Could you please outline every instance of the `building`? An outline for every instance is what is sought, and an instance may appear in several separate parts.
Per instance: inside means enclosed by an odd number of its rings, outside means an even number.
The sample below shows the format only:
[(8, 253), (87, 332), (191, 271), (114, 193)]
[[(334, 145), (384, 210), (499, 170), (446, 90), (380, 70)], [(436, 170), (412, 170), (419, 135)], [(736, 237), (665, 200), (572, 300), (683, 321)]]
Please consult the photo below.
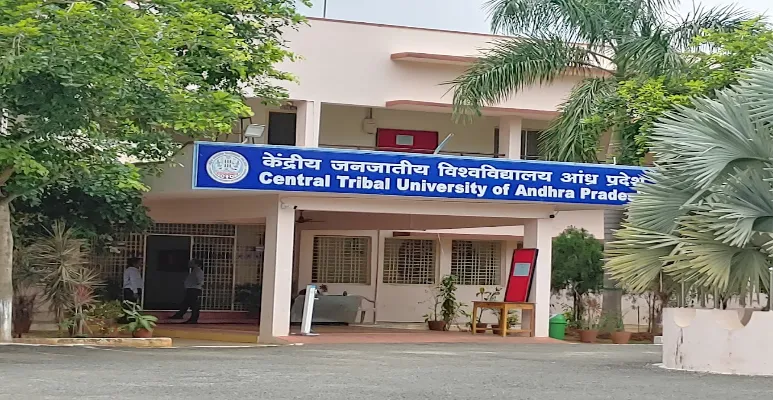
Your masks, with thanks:
[[(581, 77), (569, 74), (546, 86), (524, 89), (503, 104), (483, 109), (483, 115), (465, 124), (453, 123), (447, 82), (460, 75), (478, 49), (486, 46), (492, 36), (339, 21), (314, 19), (308, 25), (286, 36), (301, 60), (282, 67), (298, 76), (298, 83), (289, 86), (291, 100), (281, 107), (264, 107), (258, 99), (247, 99), (256, 115), (235, 125), (233, 134), (221, 138), (222, 144), (188, 146), (176, 159), (180, 165), (149, 181), (152, 188), (144, 200), (156, 225), (145, 234), (125, 237), (120, 254), (104, 256), (99, 262), (107, 276), (119, 275), (127, 254), (142, 254), (146, 262), (145, 306), (149, 309), (170, 309), (181, 299), (187, 257), (204, 259), (207, 275), (202, 302), (204, 310), (238, 311), (233, 288), (248, 282), (262, 285), (261, 341), (288, 335), (291, 294), (311, 283), (327, 285), (331, 294), (346, 292), (374, 301), (375, 307), (366, 314), (366, 321), (417, 322), (428, 312), (427, 290), (444, 275), (453, 274), (460, 278), (458, 300), (471, 302), (481, 286), (489, 289), (506, 285), (513, 250), (521, 246), (540, 249), (530, 300), (536, 303), (536, 336), (546, 336), (550, 299), (550, 259), (552, 238), (569, 226), (584, 227), (599, 238), (603, 236), (603, 208), (623, 205), (625, 197), (603, 199), (590, 194), (580, 199), (579, 188), (632, 192), (630, 184), (609, 186), (604, 176), (623, 173), (639, 176), (638, 169), (544, 163), (522, 163), (510, 161), (538, 157), (535, 138), (557, 114), (557, 107)], [(574, 199), (560, 199), (560, 192), (536, 192), (541, 187), (532, 181), (515, 200), (504, 200), (470, 186), (448, 187), (432, 196), (418, 178), (414, 188), (397, 176), (372, 171), (342, 179), (337, 171), (329, 182), (310, 180), (328, 173), (335, 160), (396, 166), (404, 160), (413, 166), (430, 164), (429, 183), (457, 182), (448, 177), (434, 181), (443, 162), (455, 168), (511, 170), (550, 172), (555, 188), (577, 188)], [(305, 178), (278, 176), (283, 162), (301, 159), (324, 162), (322, 170), (312, 168)], [(582, 169), (600, 179), (597, 185), (557, 183), (563, 172), (582, 175)], [(392, 176), (388, 189), (372, 181), (379, 177)], [(430, 153), (448, 137), (440, 156), (410, 153)], [(486, 183), (488, 178), (468, 177), (467, 183)], [(275, 172), (258, 178), (258, 169)], [(515, 194), (516, 180), (509, 192)]]

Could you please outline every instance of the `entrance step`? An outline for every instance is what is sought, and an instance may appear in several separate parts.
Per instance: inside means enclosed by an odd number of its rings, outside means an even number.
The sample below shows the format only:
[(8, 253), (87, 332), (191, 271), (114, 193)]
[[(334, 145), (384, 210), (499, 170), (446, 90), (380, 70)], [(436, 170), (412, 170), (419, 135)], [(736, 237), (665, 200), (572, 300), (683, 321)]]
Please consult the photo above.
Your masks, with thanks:
[[(250, 316), (246, 311), (202, 311), (198, 320), (199, 324), (258, 324), (258, 319)], [(186, 314), (182, 320), (174, 320), (168, 318), (174, 315), (176, 311), (166, 310), (162, 311), (147, 311), (147, 313), (155, 316), (159, 319), (158, 324), (178, 324), (183, 322), (189, 318), (190, 313)]]

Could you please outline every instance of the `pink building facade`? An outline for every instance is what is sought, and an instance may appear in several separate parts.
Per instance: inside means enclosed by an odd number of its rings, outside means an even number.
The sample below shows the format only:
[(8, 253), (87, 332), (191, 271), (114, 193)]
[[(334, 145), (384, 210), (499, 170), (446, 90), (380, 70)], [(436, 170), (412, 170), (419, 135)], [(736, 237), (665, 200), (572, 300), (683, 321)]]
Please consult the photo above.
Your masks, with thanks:
[[(346, 156), (378, 159), (385, 153), (397, 164), (406, 156), (415, 164), (445, 162), (473, 165), (499, 165), (496, 169), (554, 168), (545, 163), (532, 164), (515, 160), (538, 158), (535, 139), (557, 113), (558, 106), (581, 77), (568, 75), (546, 86), (527, 88), (499, 105), (482, 109), (482, 116), (456, 123), (451, 114), (451, 94), (445, 83), (457, 77), (494, 36), (315, 19), (298, 31), (285, 35), (300, 60), (281, 67), (297, 76), (297, 83), (287, 84), (291, 100), (279, 107), (264, 107), (259, 99), (247, 98), (255, 116), (236, 123), (232, 134), (221, 137), (222, 147), (202, 158), (201, 148), (187, 147), (164, 173), (148, 182), (152, 189), (144, 199), (156, 224), (148, 233), (125, 238), (125, 251), (145, 256), (146, 308), (167, 309), (181, 294), (169, 289), (180, 277), (179, 271), (163, 270), (155, 260), (185, 253), (204, 260), (207, 277), (202, 301), (204, 311), (240, 311), (234, 295), (239, 285), (258, 284), (262, 290), (260, 341), (269, 341), (289, 334), (291, 297), (308, 284), (327, 285), (329, 293), (362, 296), (366, 323), (391, 322), (421, 322), (429, 309), (428, 290), (447, 274), (459, 276), (458, 300), (469, 304), (481, 287), (489, 290), (506, 285), (513, 250), (520, 247), (540, 249), (530, 299), (536, 306), (536, 336), (546, 336), (550, 312), (551, 239), (569, 226), (584, 227), (597, 237), (604, 237), (603, 210), (620, 204), (592, 200), (563, 201), (543, 190), (526, 200), (470, 197), (407, 195), (407, 185), (402, 192), (362, 191), (362, 184), (352, 183), (348, 190), (335, 173), (331, 179), (338, 189), (314, 191), (298, 184), (260, 175), (266, 164), (265, 155), (247, 156), (248, 152), (286, 157), (296, 153), (303, 158)], [(114, 256), (103, 262), (107, 275), (119, 273), (123, 259)], [(196, 184), (204, 176), (222, 176), (226, 184)], [(243, 155), (249, 172), (230, 164)], [(418, 156), (413, 153), (431, 153), (444, 140), (440, 154)], [(632, 176), (641, 172), (619, 170)], [(238, 154), (225, 158), (223, 151)]]

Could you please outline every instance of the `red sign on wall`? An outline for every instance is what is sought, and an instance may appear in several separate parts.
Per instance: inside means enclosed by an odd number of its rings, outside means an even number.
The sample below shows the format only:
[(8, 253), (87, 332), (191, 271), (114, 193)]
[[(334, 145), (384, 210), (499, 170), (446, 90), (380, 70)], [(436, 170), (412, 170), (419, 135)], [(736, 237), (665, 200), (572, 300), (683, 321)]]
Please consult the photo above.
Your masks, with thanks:
[(516, 249), (513, 254), (508, 282), (505, 294), (505, 302), (527, 302), (533, 279), (534, 271), (538, 254), (538, 249)]
[(394, 151), (432, 154), (438, 145), (438, 132), (430, 131), (403, 130), (395, 129), (386, 129), (378, 128), (376, 142), (378, 150), (385, 151)]

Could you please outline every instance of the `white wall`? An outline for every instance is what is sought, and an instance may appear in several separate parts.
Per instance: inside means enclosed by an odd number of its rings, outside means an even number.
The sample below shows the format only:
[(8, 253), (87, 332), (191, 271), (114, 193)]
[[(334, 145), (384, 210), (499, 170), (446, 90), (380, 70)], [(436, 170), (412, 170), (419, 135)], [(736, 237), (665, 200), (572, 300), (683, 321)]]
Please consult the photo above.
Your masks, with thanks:
[[(297, 75), (298, 83), (287, 83), (291, 98), (339, 104), (351, 104), (375, 107), (384, 107), (387, 101), (402, 100), (451, 103), (450, 87), (445, 84), (459, 76), (464, 70), (465, 66), (398, 61), (390, 59), (392, 53), (412, 52), (459, 56), (474, 56), (479, 54), (479, 49), (487, 47), (497, 37), (482, 35), (457, 33), (325, 20), (310, 20), (308, 26), (301, 27), (298, 31), (289, 31), (285, 34), (291, 50), (301, 57), (300, 61), (284, 63), (280, 68)], [(552, 84), (527, 88), (498, 106), (543, 111), (555, 111), (581, 77), (577, 76), (567, 76), (555, 80)]]

